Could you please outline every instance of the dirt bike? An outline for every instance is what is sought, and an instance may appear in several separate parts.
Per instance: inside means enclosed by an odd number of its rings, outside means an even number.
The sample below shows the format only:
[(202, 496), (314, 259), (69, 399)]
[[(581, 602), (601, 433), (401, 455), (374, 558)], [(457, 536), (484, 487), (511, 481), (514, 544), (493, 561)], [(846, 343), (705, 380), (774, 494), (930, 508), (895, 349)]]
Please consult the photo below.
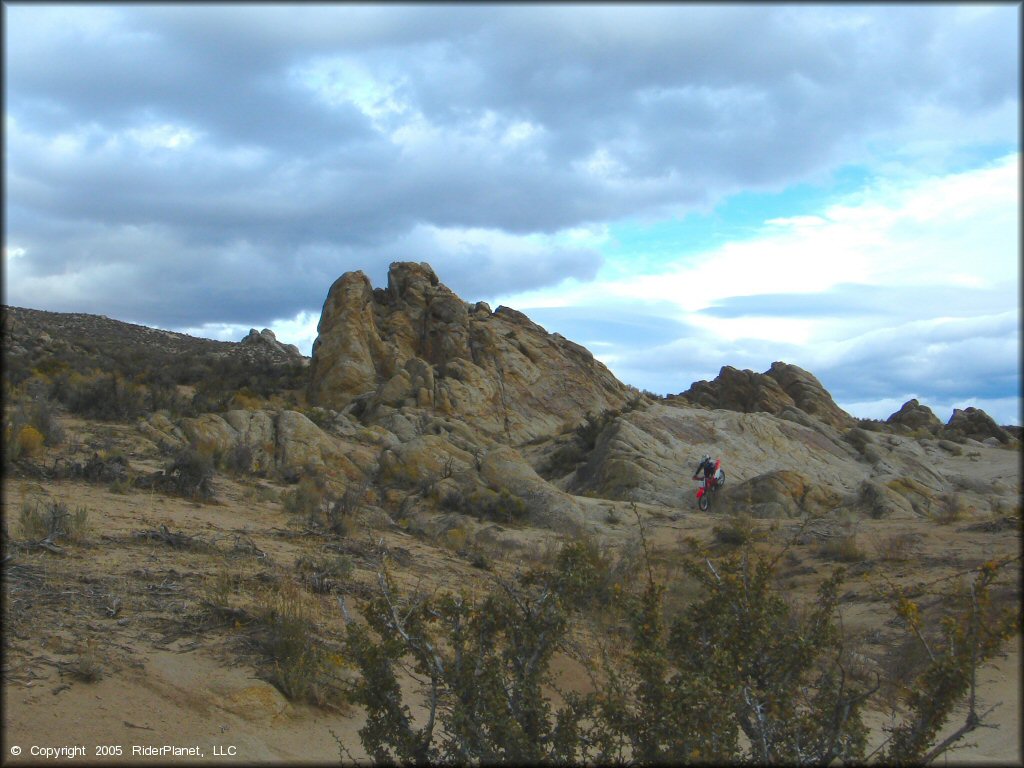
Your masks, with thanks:
[(715, 461), (714, 471), (710, 476), (706, 475), (701, 481), (701, 485), (696, 492), (698, 506), (701, 511), (707, 511), (709, 507), (710, 503), (711, 494), (724, 485), (725, 481), (725, 472), (720, 468), (721, 459)]

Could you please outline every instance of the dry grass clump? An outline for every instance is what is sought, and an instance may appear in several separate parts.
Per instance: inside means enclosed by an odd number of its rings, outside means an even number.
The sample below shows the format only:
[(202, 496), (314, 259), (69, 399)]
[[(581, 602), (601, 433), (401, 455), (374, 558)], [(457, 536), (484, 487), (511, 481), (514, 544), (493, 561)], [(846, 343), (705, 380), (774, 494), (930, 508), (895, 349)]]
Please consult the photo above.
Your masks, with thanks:
[(27, 539), (35, 541), (64, 539), (76, 543), (82, 542), (89, 528), (88, 518), (89, 514), (87, 507), (77, 507), (74, 512), (70, 512), (66, 503), (61, 501), (47, 501), (24, 499), (19, 514), (19, 523), (23, 536)]
[[(320, 629), (327, 619), (319, 599), (291, 580), (274, 581), (264, 586), (256, 586), (238, 574), (223, 570), (205, 583), (203, 604), (212, 615), (243, 633), (245, 647), (257, 650), (262, 658), (266, 679), (290, 700), (326, 707), (342, 703), (342, 693), (337, 673), (343, 664), (341, 655), (324, 641)], [(297, 566), (307, 586), (318, 585), (317, 592), (330, 591), (352, 568), (348, 558), (308, 557), (299, 559)]]
[(90, 641), (79, 647), (72, 660), (63, 664), (60, 668), (74, 679), (89, 683), (96, 682), (104, 676), (105, 670), (102, 664), (100, 656), (94, 642)]
[(267, 590), (257, 597), (254, 614), (259, 646), (272, 665), (270, 680), (288, 699), (326, 706), (340, 698), (336, 670), (342, 664), (339, 654), (330, 654), (318, 637), (318, 625), (323, 621), (323, 613), (319, 602), (305, 593), (291, 582), (284, 582), (280, 587)]
[(858, 541), (856, 532), (852, 531), (824, 540), (820, 545), (818, 551), (823, 558), (835, 561), (848, 563), (855, 562), (860, 562), (866, 559), (867, 554)]
[(301, 576), (305, 585), (315, 594), (322, 594), (334, 592), (341, 586), (350, 579), (354, 569), (354, 565), (351, 557), (344, 555), (322, 553), (317, 555), (300, 557), (296, 562), (296, 570)]
[(963, 519), (970, 511), (969, 506), (960, 494), (956, 492), (948, 492), (941, 495), (938, 500), (937, 511), (932, 515), (932, 519), (936, 522), (942, 525), (948, 525)]
[(897, 534), (893, 534), (880, 538), (873, 542), (876, 555), (880, 560), (888, 562), (907, 562), (914, 553), (913, 548), (920, 536), (913, 533), (904, 532)]

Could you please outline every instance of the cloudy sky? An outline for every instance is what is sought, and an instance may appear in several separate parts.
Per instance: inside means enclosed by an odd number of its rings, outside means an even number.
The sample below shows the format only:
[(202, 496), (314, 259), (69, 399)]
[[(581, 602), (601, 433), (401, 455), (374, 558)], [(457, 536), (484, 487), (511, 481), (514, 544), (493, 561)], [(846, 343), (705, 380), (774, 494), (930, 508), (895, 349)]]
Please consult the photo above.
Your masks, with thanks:
[(915, 396), (946, 421), (954, 407), (981, 406), (1001, 423), (1019, 424), (1020, 5), (467, 5), (53, 5), (5, 3), (4, 302), (16, 306), (89, 313), (214, 338), (239, 340), (251, 327), (268, 327), (309, 353), (327, 288), (344, 272), (360, 268), (381, 286), (392, 260), (426, 261), (460, 297), (515, 307), (545, 326), (587, 346), (625, 382), (657, 393), (676, 393), (730, 365), (764, 372), (776, 359), (809, 369), (853, 415), (884, 418)]

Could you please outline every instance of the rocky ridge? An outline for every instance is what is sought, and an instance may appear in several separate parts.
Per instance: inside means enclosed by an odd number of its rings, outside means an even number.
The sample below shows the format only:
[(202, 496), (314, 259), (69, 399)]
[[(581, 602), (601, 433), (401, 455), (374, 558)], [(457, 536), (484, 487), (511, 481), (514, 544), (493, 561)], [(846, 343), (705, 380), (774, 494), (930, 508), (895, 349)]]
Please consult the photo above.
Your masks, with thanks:
[(442, 284), (428, 264), (392, 263), (386, 289), (374, 289), (363, 272), (348, 272), (332, 285), (324, 305), (313, 353), (309, 391), (309, 402), (338, 410), (354, 409), (361, 418), (379, 422), (404, 409), (421, 409), (427, 414), (455, 417), (483, 435), (512, 444), (550, 436), (576, 423), (587, 413), (619, 408), (634, 394), (587, 350), (557, 334), (550, 334), (519, 312), (503, 306), (492, 312), (486, 303), (467, 304)]
[(308, 363), (308, 359), (304, 357), (298, 347), (293, 344), (285, 344), (277, 340), (276, 336), (272, 330), (265, 328), (259, 332), (254, 328), (241, 340), (241, 344), (268, 351), (275, 357), (285, 356)]
[[(428, 264), (391, 264), (386, 288), (374, 288), (362, 271), (343, 274), (329, 289), (305, 380), (307, 401), (290, 408), (239, 408), (179, 417), (154, 412), (138, 422), (139, 434), (160, 450), (196, 445), (217, 456), (244, 455), (250, 471), (294, 479), (315, 473), (337, 496), (355, 493), (378, 515), (436, 521), (438, 513), (480, 515), (481, 510), (555, 529), (590, 524), (591, 498), (654, 504), (682, 510), (692, 505), (694, 463), (705, 452), (722, 459), (730, 479), (718, 502), (722, 509), (769, 517), (847, 512), (877, 516), (937, 515), (952, 494), (975, 509), (994, 511), (1013, 506), (1020, 479), (1011, 476), (983, 477), (986, 466), (976, 461), (983, 451), (1020, 445), (981, 410), (966, 407), (943, 426), (929, 409), (912, 399), (886, 422), (865, 423), (843, 412), (812, 373), (779, 361), (762, 374), (724, 366), (716, 380), (697, 382), (681, 395), (658, 400), (623, 385), (584, 348), (539, 326), (514, 309), (464, 301), (442, 284)], [(194, 342), (225, 354), (263, 354), (294, 362), (294, 350), (280, 344), (269, 330), (252, 330), (242, 343), (232, 345), (130, 326), (137, 339), (165, 341), (167, 354)], [(43, 339), (32, 310), (19, 310), (4, 320), (15, 343), (34, 333), (45, 343), (81, 343), (78, 315), (62, 318), (58, 338)], [(939, 473), (933, 467), (939, 458), (965, 463), (959, 474)], [(102, 317), (89, 327), (117, 326), (111, 338), (123, 338), (127, 330)]]
[(796, 410), (839, 429), (853, 424), (852, 417), (836, 405), (827, 391), (813, 375), (797, 366), (775, 361), (768, 370), (762, 373), (725, 366), (713, 381), (700, 380), (676, 397), (680, 401), (698, 406), (750, 413), (762, 412), (779, 415)]
[(175, 360), (189, 356), (203, 356), (215, 358), (235, 358), (279, 364), (287, 364), (305, 359), (294, 345), (284, 345), (277, 341), (272, 331), (264, 330), (257, 343), (253, 338), (254, 328), (242, 343), (213, 340), (121, 321), (102, 316), (83, 313), (63, 313), (8, 306), (3, 306), (4, 358), (47, 354), (57, 357), (78, 357), (102, 363), (105, 357), (122, 358), (129, 356), (146, 357), (159, 357), (163, 363), (173, 365)]

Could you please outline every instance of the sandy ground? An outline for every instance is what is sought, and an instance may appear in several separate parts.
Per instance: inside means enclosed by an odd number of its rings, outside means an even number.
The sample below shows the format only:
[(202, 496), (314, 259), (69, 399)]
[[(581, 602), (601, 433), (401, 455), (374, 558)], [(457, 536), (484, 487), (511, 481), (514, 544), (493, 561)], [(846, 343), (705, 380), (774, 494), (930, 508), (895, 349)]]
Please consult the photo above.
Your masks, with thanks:
[[(18, 550), (4, 566), (5, 597), (8, 601), (3, 678), (3, 762), (12, 765), (50, 762), (39, 750), (83, 747), (86, 761), (132, 763), (218, 761), (245, 763), (336, 763), (341, 759), (336, 734), (354, 759), (366, 760), (356, 733), (362, 722), (360, 710), (344, 704), (331, 710), (289, 702), (269, 682), (230, 626), (215, 627), (202, 623), (202, 599), (219, 573), (234, 572), (256, 581), (271, 571), (291, 575), (299, 557), (324, 550), (323, 540), (299, 534), (275, 498), (283, 488), (264, 481), (217, 479), (217, 504), (200, 504), (156, 493), (116, 493), (101, 484), (5, 479), (2, 514), (12, 538), (19, 539), (17, 517), (24, 500), (50, 499), (89, 509), (89, 536), (60, 555), (41, 550)], [(976, 565), (986, 559), (1020, 552), (1020, 528), (971, 529), (969, 520), (943, 525), (917, 520), (864, 520), (856, 531), (865, 552), (864, 561), (851, 565), (842, 603), (844, 628), (860, 639), (875, 633), (876, 641), (861, 645), (864, 655), (882, 660), (894, 631), (884, 623), (892, 614), (870, 593), (879, 573), (901, 583), (932, 580)], [(552, 535), (543, 531), (505, 529), (492, 551), (492, 573), (483, 572), (438, 539), (414, 535), (395, 526), (378, 524), (358, 531), (350, 543), (354, 582), (367, 591), (376, 582), (376, 553), (387, 549), (401, 584), (423, 588), (481, 585), (493, 573), (508, 573), (541, 550)], [(968, 738), (969, 746), (948, 755), (948, 762), (1020, 763), (1020, 648), (1015, 641), (982, 673), (978, 692), (983, 708), (998, 703), (988, 722), (999, 727), (979, 729)], [(664, 573), (672, 579), (672, 557), (689, 534), (706, 539), (719, 520), (713, 513), (640, 507), (649, 542)], [(792, 595), (807, 594), (832, 566), (811, 543), (795, 548), (781, 575)], [(613, 544), (636, 538), (636, 521), (628, 505), (581, 498), (591, 518)], [(162, 527), (210, 542), (204, 551), (177, 550), (137, 534)], [(68, 672), (85, 654), (94, 656), (104, 671), (100, 679), (86, 683)], [(332, 594), (321, 597), (324, 624), (340, 629), (343, 621)], [(873, 747), (881, 742), (887, 715), (877, 711), (869, 714)], [(133, 749), (196, 749), (197, 757), (133, 753)], [(885, 545), (902, 535), (907, 543), (901, 558), (885, 559)], [(773, 534), (782, 536), (796, 523), (784, 520)], [(96, 754), (102, 748), (120, 749), (120, 756)], [(132, 466), (145, 466), (145, 456), (133, 457)], [(567, 664), (563, 672), (570, 679), (577, 673)]]

